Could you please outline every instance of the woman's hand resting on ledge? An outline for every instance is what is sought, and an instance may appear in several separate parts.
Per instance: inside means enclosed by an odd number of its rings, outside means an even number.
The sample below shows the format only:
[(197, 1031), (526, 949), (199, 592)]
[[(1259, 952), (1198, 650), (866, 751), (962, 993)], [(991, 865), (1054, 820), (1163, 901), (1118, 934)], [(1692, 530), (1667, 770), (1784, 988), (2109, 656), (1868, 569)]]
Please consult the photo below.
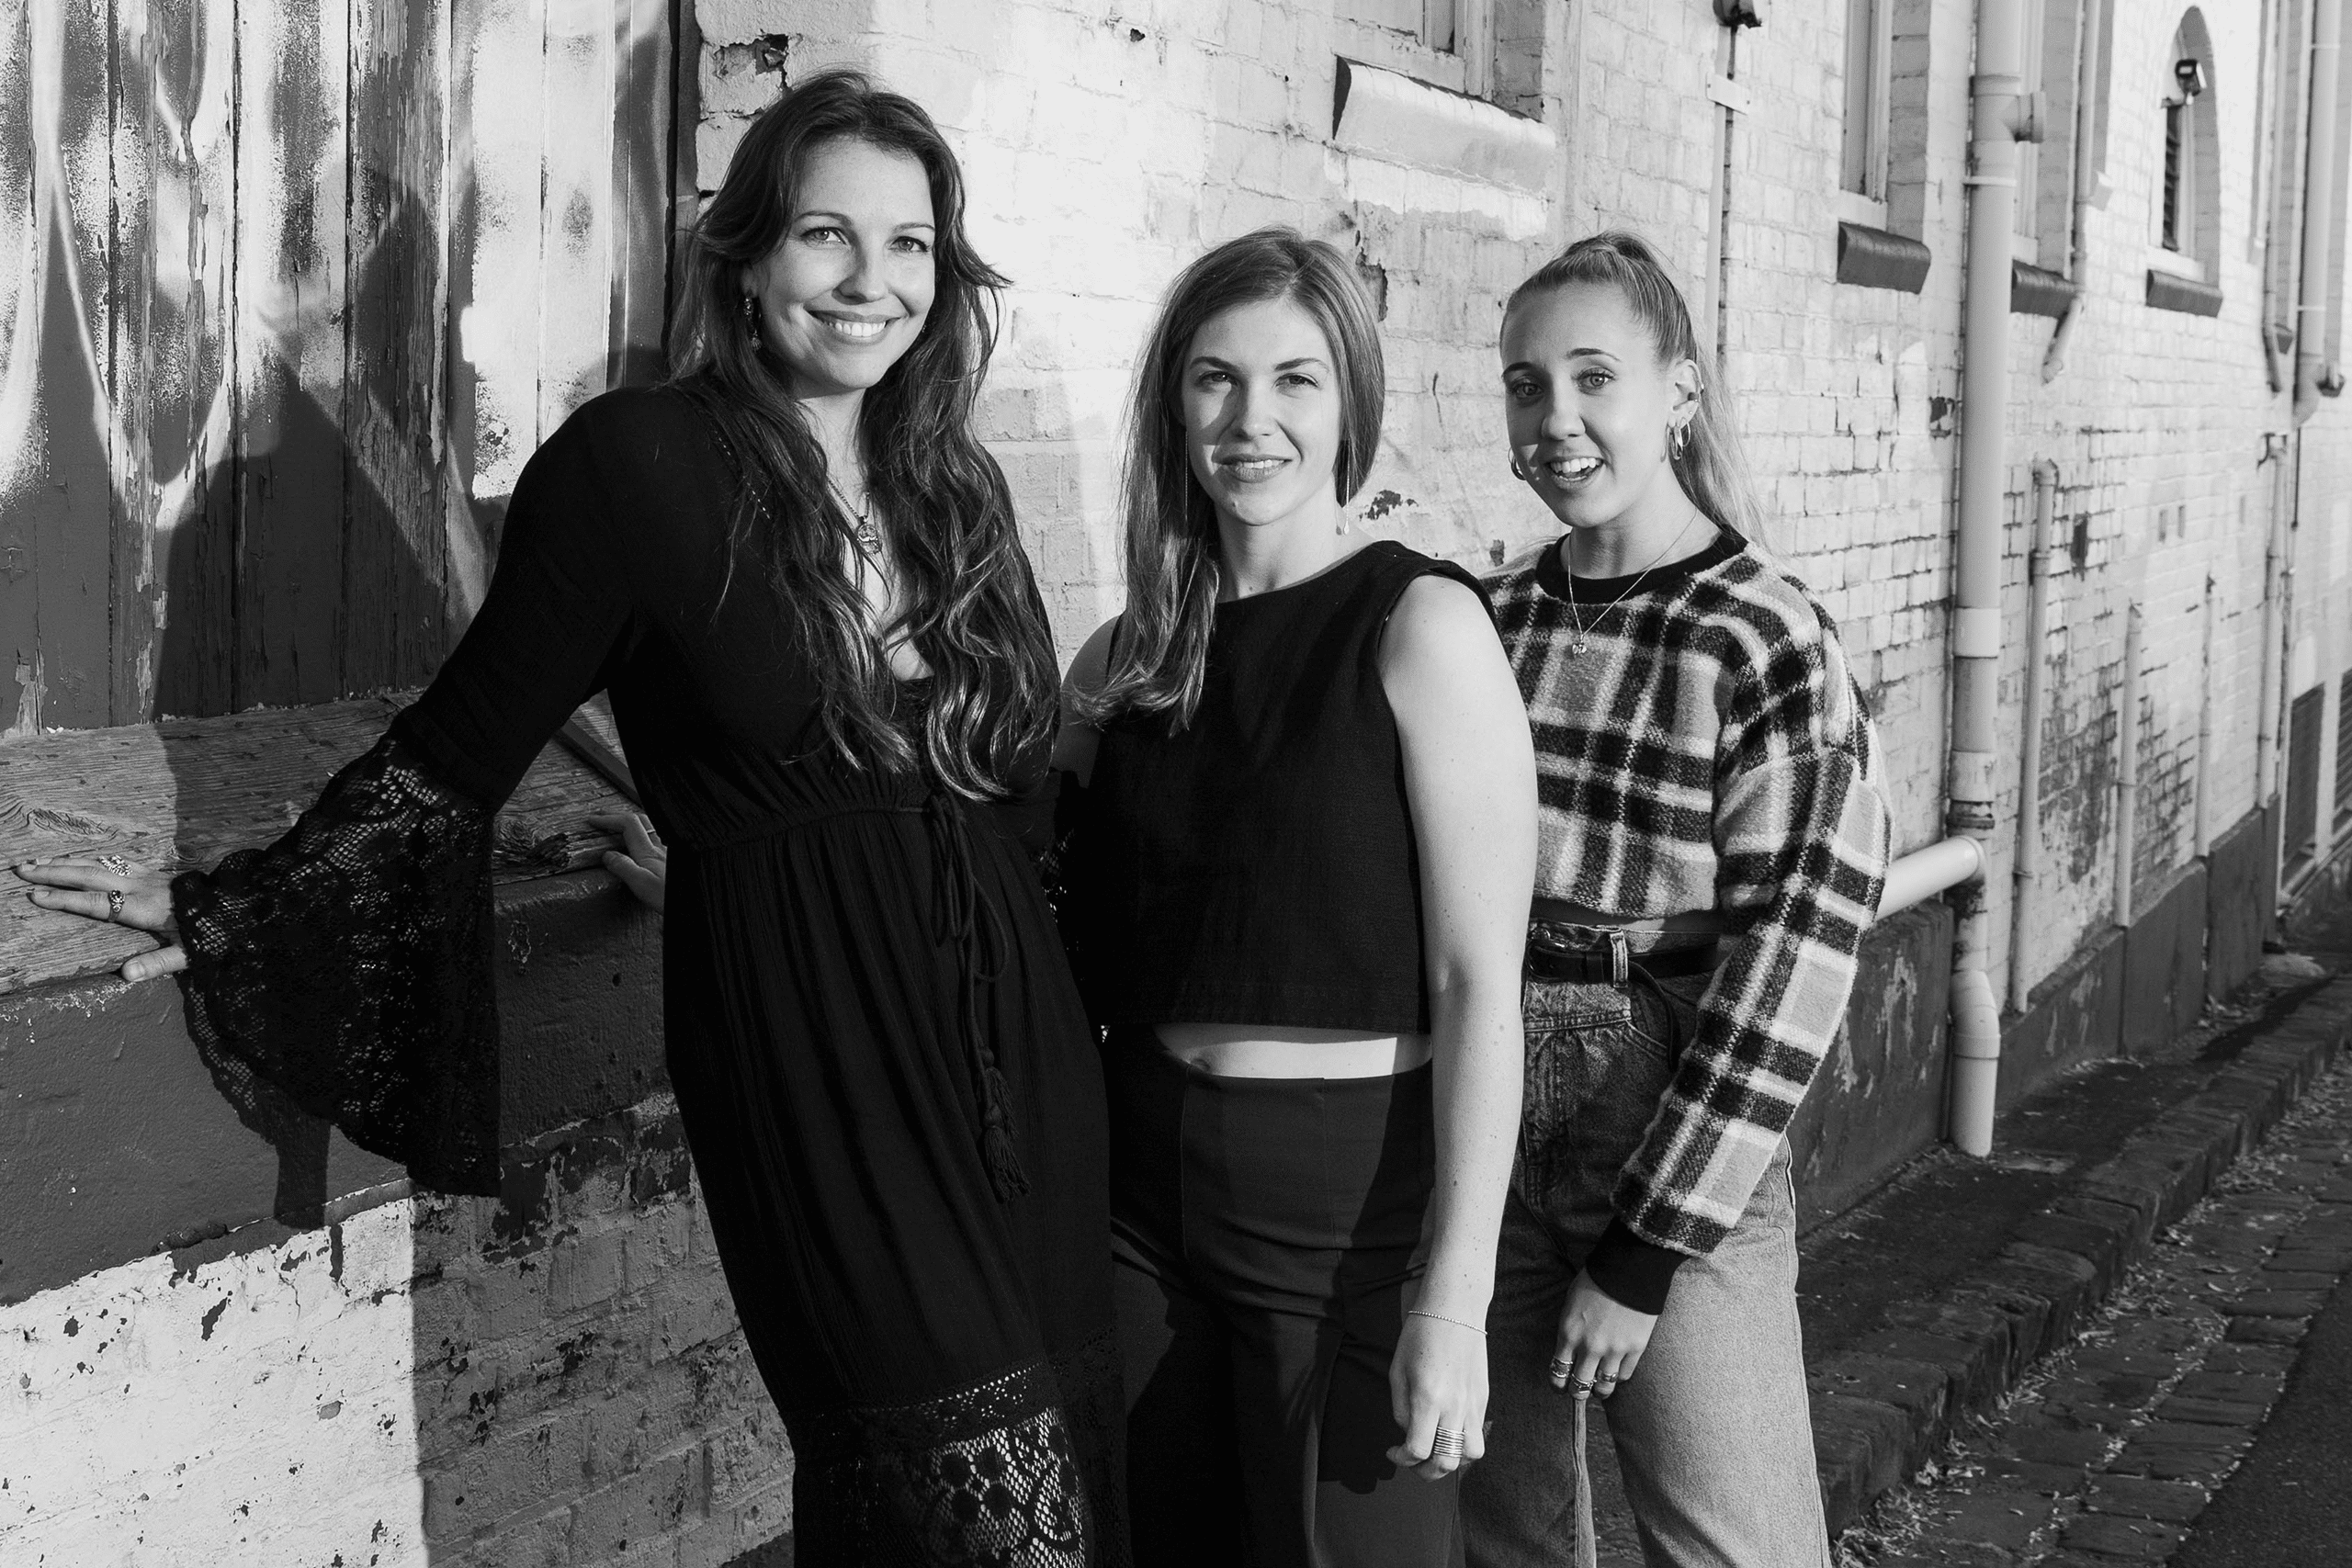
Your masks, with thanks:
[(604, 867), (621, 881), (639, 899), (659, 912), (664, 906), (667, 851), (655, 835), (648, 818), (638, 813), (592, 815), (587, 820), (592, 827), (621, 836), (627, 850), (605, 852), (603, 859)]
[(28, 897), (39, 907), (149, 931), (165, 939), (166, 946), (129, 958), (119, 970), (123, 979), (134, 982), (170, 975), (187, 967), (186, 951), (169, 940), (176, 933), (168, 876), (135, 870), (119, 855), (69, 855), (19, 863), (13, 868), (18, 878), (35, 885)]
[[(12, 869), (19, 879), (34, 885), (28, 897), (39, 907), (152, 932), (164, 940), (163, 947), (130, 957), (119, 968), (121, 978), (135, 982), (167, 976), (187, 968), (187, 953), (177, 943), (169, 877), (131, 868), (120, 856), (75, 854), (17, 863)], [(627, 850), (605, 852), (602, 863), (640, 900), (658, 911), (663, 908), (667, 853), (643, 816), (632, 813), (591, 816), (590, 825), (620, 837)]]

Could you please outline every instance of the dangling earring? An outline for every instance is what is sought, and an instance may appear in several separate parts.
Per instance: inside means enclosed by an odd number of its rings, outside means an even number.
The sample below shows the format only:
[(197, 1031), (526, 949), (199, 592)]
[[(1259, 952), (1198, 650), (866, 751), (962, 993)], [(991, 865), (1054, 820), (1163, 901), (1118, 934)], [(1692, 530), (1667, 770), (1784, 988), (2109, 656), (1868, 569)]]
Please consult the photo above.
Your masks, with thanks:
[(1686, 453), (1690, 438), (1689, 423), (1671, 423), (1669, 426), (1669, 446), (1672, 458), (1680, 459)]
[(753, 347), (758, 347), (761, 343), (760, 315), (757, 301), (753, 296), (746, 294), (741, 298), (746, 336)]

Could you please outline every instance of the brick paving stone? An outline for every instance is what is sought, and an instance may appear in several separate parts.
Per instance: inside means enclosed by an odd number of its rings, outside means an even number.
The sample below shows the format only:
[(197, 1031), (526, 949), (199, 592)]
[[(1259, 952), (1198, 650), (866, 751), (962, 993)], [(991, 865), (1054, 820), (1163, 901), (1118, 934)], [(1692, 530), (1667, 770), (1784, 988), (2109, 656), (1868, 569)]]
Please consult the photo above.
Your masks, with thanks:
[(2264, 1399), (2222, 1399), (2194, 1397), (2177, 1394), (2157, 1406), (2156, 1416), (2164, 1421), (2248, 1427), (2257, 1425), (2267, 1410), (2270, 1401)]
[[(1922, 1483), (1883, 1506), (1880, 1514), (1910, 1523), (1875, 1537), (1872, 1553), (1838, 1559), (1854, 1568), (2111, 1568), (2168, 1560), (2245, 1454), (2283, 1391), (2314, 1314), (2323, 1309), (2352, 1270), (2352, 1056), (2319, 1078), (2288, 1113), (2275, 1144), (2216, 1177), (2224, 1188), (2157, 1233), (2101, 1308), (2065, 1307), (2071, 1338), (2041, 1359), (1993, 1416), (1973, 1421)], [(2104, 1169), (2120, 1194), (2165, 1168), (2165, 1156), (2153, 1153), (2134, 1169)], [(1924, 1303), (1910, 1314), (1918, 1325), (1950, 1320), (1951, 1306)], [(2321, 1170), (2345, 1201), (2315, 1201), (2308, 1190)], [(2019, 1322), (2027, 1347), (2039, 1327)]]
[(2064, 1531), (2064, 1543), (2073, 1550), (2130, 1561), (2163, 1561), (2185, 1537), (2186, 1531), (2179, 1527), (2154, 1520), (2086, 1513), (2070, 1521)]
[(2300, 1344), (2307, 1335), (2310, 1322), (2308, 1317), (2291, 1319), (2263, 1316), (2241, 1316), (2233, 1320), (2227, 1332), (2230, 1338), (2247, 1342), (2285, 1346)]
[(2181, 1523), (2192, 1521), (2207, 1504), (2210, 1495), (2201, 1487), (2189, 1483), (2111, 1475), (2096, 1483), (2085, 1498), (2086, 1508), (2110, 1516), (2127, 1516)]
[(2325, 1306), (2325, 1292), (2309, 1290), (2278, 1291), (2256, 1290), (2241, 1296), (2220, 1303), (2220, 1310), (2233, 1316), (2256, 1316), (2282, 1319), (2306, 1320)]
[(1935, 1528), (1937, 1538), (1955, 1543), (1997, 1547), (2013, 1551), (2027, 1546), (2034, 1534), (2051, 1525), (2056, 1505), (2050, 1499), (2010, 1494), (1983, 1494), (1957, 1498)]
[(2276, 1372), (2283, 1383), (2284, 1374), (2291, 1369), (2296, 1359), (2296, 1351), (2290, 1347), (2228, 1341), (2212, 1347), (2206, 1362), (2207, 1370), (2215, 1372)]
[(2020, 1428), (2012, 1433), (2009, 1447), (2023, 1458), (2052, 1465), (2086, 1467), (2104, 1460), (2112, 1442), (2109, 1435), (2101, 1430), (2045, 1427)]
[(2192, 1398), (2267, 1403), (2276, 1399), (2284, 1390), (2286, 1380), (2285, 1372), (2214, 1371), (2209, 1359), (2207, 1371), (2184, 1376), (2175, 1387), (2175, 1395)]
[(2317, 1297), (2323, 1308), (2327, 1295), (2334, 1288), (2336, 1281), (2331, 1274), (2304, 1271), (2290, 1271), (2274, 1268), (2264, 1270), (2260, 1280), (2261, 1288), (2267, 1291), (2299, 1292), (2309, 1292)]
[(1874, 1557), (1871, 1568), (2012, 1568), (2020, 1561), (2015, 1553), (1996, 1547), (1958, 1542), (1938, 1542)]

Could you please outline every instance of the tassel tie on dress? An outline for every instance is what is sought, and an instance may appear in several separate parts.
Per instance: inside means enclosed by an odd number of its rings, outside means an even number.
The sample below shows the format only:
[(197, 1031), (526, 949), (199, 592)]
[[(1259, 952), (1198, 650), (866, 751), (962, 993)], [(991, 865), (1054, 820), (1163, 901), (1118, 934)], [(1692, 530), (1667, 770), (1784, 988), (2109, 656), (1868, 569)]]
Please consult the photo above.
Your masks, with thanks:
[(989, 1038), (981, 1003), (981, 988), (1001, 977), (1008, 946), (999, 916), (979, 891), (965, 813), (953, 795), (935, 791), (925, 803), (924, 813), (933, 851), (939, 901), (939, 939), (958, 948), (961, 1022), (981, 1114), (980, 1147), (996, 1196), (1002, 1202), (1025, 1194), (1029, 1187), (1012, 1133), (1008, 1088)]

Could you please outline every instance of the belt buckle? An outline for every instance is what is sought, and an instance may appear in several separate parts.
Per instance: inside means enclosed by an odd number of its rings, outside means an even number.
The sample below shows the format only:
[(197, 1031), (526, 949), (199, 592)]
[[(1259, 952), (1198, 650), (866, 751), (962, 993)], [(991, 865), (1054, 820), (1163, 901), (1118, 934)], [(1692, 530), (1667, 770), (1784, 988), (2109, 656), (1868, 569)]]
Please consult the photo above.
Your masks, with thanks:
[(1622, 931), (1611, 931), (1607, 933), (1610, 960), (1611, 984), (1622, 988), (1628, 984), (1630, 977), (1630, 948), (1625, 933)]

